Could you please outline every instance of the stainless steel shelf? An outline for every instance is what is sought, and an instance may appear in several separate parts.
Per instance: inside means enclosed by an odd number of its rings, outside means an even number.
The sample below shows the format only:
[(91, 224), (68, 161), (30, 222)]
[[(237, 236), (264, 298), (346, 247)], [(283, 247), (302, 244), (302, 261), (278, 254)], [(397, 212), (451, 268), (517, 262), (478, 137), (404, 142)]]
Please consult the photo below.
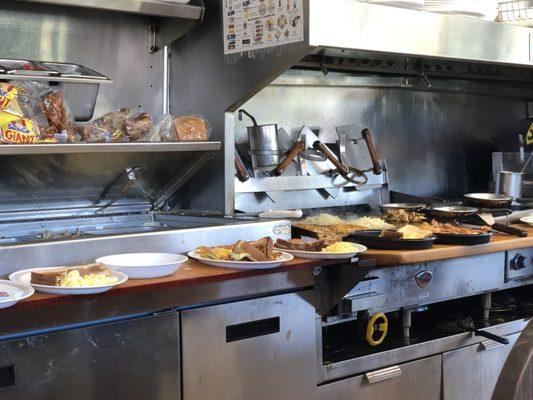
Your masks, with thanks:
[(49, 4), (53, 5), (81, 7), (120, 12), (132, 13), (156, 16), (178, 18), (196, 20), (201, 20), (204, 9), (200, 2), (193, 0), (188, 4), (184, 4), (166, 3), (161, 1), (151, 0), (109, 0), (105, 1), (99, 0), (18, 0), (28, 2)]
[(183, 152), (206, 151), (213, 151), (220, 150), (222, 142), (216, 141), (209, 142), (179, 142), (171, 143), (167, 142), (147, 143), (91, 143), (69, 144), (10, 144), (0, 145), (0, 155), (20, 155), (43, 154), (68, 154), (91, 153), (114, 153), (137, 152)]

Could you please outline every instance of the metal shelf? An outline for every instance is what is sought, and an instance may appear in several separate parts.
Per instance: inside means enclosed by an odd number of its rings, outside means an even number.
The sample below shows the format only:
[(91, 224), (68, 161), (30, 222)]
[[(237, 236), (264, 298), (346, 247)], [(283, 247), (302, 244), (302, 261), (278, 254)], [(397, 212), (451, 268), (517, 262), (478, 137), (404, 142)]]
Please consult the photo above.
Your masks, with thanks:
[(92, 153), (115, 153), (138, 152), (173, 152), (216, 151), (221, 149), (221, 142), (217, 141), (210, 141), (208, 142), (168, 142), (142, 143), (91, 143), (69, 144), (8, 144), (0, 145), (0, 155), (21, 155), (44, 154), (69, 154)]
[(155, 16), (187, 19), (196, 20), (201, 20), (203, 15), (204, 9), (200, 2), (193, 0), (188, 4), (184, 4), (166, 3), (161, 1), (139, 0), (109, 0), (105, 1), (97, 0), (18, 0), (28, 2), (49, 4), (53, 5), (64, 6), (82, 7), (89, 8), (120, 12), (132, 13)]
[(202, 22), (205, 9), (203, 0), (192, 0), (187, 4), (181, 4), (166, 2), (159, 0), (17, 0), (25, 2), (45, 4), (56, 6), (87, 8), (111, 12), (118, 12), (143, 15), (147, 16), (150, 20), (150, 25), (148, 41), (148, 51), (153, 54), (182, 36)]

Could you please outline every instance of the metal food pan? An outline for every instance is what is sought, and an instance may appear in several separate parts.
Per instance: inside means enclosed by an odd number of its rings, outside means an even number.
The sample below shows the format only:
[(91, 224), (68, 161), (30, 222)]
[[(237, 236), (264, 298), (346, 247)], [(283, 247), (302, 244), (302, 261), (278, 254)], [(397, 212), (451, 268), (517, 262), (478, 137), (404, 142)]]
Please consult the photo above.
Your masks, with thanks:
[(41, 64), (46, 67), (56, 71), (63, 77), (93, 79), (108, 80), (107, 77), (87, 67), (77, 64), (68, 63), (50, 62), (42, 62)]
[(58, 76), (59, 72), (45, 66), (38, 62), (28, 60), (8, 59), (0, 59), (0, 65), (6, 74), (13, 75), (27, 75), (50, 76)]

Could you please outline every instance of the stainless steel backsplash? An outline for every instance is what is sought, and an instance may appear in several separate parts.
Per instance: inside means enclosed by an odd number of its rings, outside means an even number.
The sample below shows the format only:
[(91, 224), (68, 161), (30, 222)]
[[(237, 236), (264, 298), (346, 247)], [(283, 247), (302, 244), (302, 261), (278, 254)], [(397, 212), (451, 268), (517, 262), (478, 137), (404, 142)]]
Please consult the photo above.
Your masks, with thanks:
[[(390, 189), (416, 195), (435, 196), (454, 198), (466, 192), (489, 189), (492, 171), (491, 162), (492, 152), (497, 150), (491, 142), (491, 138), (495, 137), (512, 147), (518, 148), (518, 134), (526, 132), (530, 122), (526, 115), (525, 99), (464, 93), (426, 90), (422, 91), (396, 87), (366, 87), (327, 85), (273, 84), (261, 91), (243, 106), (256, 117), (260, 124), (277, 123), (295, 138), (304, 124), (317, 131), (335, 133), (335, 126), (355, 124), (371, 130), (380, 157), (387, 160)], [(306, 71), (292, 71), (281, 82), (305, 82), (305, 76), (317, 75)], [(238, 143), (247, 143), (245, 127), (249, 121), (237, 122), (235, 138)], [(335, 82), (335, 73), (331, 73), (325, 80)]]

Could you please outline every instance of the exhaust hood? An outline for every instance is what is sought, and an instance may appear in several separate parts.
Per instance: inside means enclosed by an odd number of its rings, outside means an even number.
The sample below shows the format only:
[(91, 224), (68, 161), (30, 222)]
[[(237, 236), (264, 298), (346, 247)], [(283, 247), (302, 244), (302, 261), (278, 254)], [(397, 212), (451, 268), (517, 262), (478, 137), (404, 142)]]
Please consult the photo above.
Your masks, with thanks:
[(309, 0), (309, 44), (316, 49), (312, 53), (332, 57), (362, 57), (369, 54), (384, 53), (390, 56), (408, 56), (432, 59), (467, 61), (478, 63), (505, 64), (515, 66), (533, 66), (532, 29), (520, 26), (485, 21), (468, 17), (439, 14), (362, 3), (355, 0)]

